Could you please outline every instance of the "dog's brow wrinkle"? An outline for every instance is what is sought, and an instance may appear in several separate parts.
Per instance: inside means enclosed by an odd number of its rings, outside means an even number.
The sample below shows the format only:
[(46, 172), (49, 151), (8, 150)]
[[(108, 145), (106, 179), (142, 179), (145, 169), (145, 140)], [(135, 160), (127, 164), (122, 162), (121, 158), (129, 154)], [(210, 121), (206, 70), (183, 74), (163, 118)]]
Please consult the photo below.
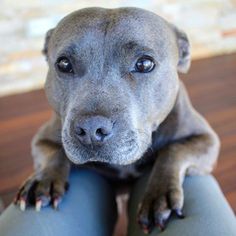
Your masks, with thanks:
[(143, 52), (150, 52), (151, 54), (155, 54), (154, 53), (153, 49), (150, 48), (135, 41), (128, 41), (130, 42), (126, 43), (122, 46), (125, 50), (133, 50)]
[(76, 57), (79, 53), (79, 50), (77, 45), (73, 43), (60, 49), (58, 55), (62, 55), (65, 54), (67, 55)]
[(128, 43), (124, 44), (124, 47), (128, 49), (132, 49), (138, 46), (138, 43), (134, 41), (129, 41)]

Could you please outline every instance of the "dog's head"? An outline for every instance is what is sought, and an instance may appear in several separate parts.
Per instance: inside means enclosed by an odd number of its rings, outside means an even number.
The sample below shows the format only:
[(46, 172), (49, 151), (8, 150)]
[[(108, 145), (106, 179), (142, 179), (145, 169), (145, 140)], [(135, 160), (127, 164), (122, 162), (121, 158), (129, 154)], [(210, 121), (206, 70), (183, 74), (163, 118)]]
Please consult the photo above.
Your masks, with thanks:
[(49, 69), (45, 88), (48, 99), (52, 107), (61, 118), (62, 122), (62, 141), (66, 154), (72, 162), (80, 164), (92, 161), (96, 161), (124, 165), (132, 163), (140, 158), (151, 144), (152, 134), (172, 109), (176, 99), (179, 87), (179, 83), (177, 71), (186, 72), (190, 65), (189, 43), (185, 34), (155, 14), (141, 9), (133, 8), (106, 9), (100, 8), (87, 8), (73, 13), (64, 18), (56, 27), (47, 33), (44, 51), (49, 65)]

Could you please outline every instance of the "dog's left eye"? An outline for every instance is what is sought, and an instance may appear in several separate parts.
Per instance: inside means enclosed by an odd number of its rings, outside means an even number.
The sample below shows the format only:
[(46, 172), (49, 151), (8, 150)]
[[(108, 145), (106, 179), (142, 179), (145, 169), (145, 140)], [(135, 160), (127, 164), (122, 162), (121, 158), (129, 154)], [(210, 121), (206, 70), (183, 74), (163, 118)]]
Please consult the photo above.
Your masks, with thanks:
[(155, 65), (153, 58), (152, 58), (148, 56), (144, 56), (140, 58), (139, 58), (136, 63), (135, 66), (135, 71), (141, 73), (146, 73), (150, 72), (154, 69)]
[(63, 56), (63, 57), (58, 58), (57, 63), (56, 61), (56, 65), (59, 71), (63, 73), (73, 73), (73, 70), (72, 65), (68, 58)]

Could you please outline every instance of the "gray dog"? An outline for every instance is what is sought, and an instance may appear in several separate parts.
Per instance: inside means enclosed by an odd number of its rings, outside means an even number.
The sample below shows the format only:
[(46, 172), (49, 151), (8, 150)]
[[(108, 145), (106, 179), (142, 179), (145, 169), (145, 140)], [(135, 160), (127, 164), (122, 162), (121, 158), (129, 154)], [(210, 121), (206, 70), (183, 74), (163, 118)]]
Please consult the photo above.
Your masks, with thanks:
[(47, 33), (44, 51), (49, 67), (45, 88), (47, 97), (54, 111), (52, 119), (43, 125), (34, 138), (32, 144), (32, 150), (35, 166), (35, 172), (22, 186), (15, 201), (23, 211), (28, 204), (34, 204), (37, 210), (50, 203), (56, 208), (66, 189), (71, 163), (92, 167), (111, 180), (121, 183), (140, 177), (148, 167), (153, 166), (146, 191), (138, 210), (138, 220), (144, 232), (148, 233), (154, 224), (162, 229), (173, 210), (181, 219), (184, 199), (182, 185), (185, 175), (205, 174), (211, 172), (217, 160), (220, 145), (218, 137), (205, 120), (193, 109), (184, 86), (179, 79), (177, 71), (186, 73), (190, 66), (190, 47), (186, 34), (153, 13), (137, 8), (121, 8), (117, 9), (87, 8), (75, 12), (67, 16), (54, 28)]

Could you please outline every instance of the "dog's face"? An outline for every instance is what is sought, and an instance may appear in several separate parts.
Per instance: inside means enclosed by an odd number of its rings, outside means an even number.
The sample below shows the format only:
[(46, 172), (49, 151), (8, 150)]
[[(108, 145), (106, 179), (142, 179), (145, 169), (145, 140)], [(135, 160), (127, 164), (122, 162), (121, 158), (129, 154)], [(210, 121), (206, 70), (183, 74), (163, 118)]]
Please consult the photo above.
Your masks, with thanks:
[(189, 45), (185, 34), (181, 32), (156, 15), (144, 10), (133, 8), (107, 9), (97, 8), (88, 8), (73, 13), (64, 18), (55, 29), (48, 32), (44, 49), (49, 65), (49, 70), (45, 87), (47, 96), (51, 105), (60, 116), (62, 121), (62, 143), (68, 158), (73, 162), (79, 164), (95, 161), (124, 165), (132, 163), (140, 158), (151, 144), (152, 133), (165, 118), (173, 107), (178, 91), (179, 84), (177, 70), (184, 71), (189, 68)]

